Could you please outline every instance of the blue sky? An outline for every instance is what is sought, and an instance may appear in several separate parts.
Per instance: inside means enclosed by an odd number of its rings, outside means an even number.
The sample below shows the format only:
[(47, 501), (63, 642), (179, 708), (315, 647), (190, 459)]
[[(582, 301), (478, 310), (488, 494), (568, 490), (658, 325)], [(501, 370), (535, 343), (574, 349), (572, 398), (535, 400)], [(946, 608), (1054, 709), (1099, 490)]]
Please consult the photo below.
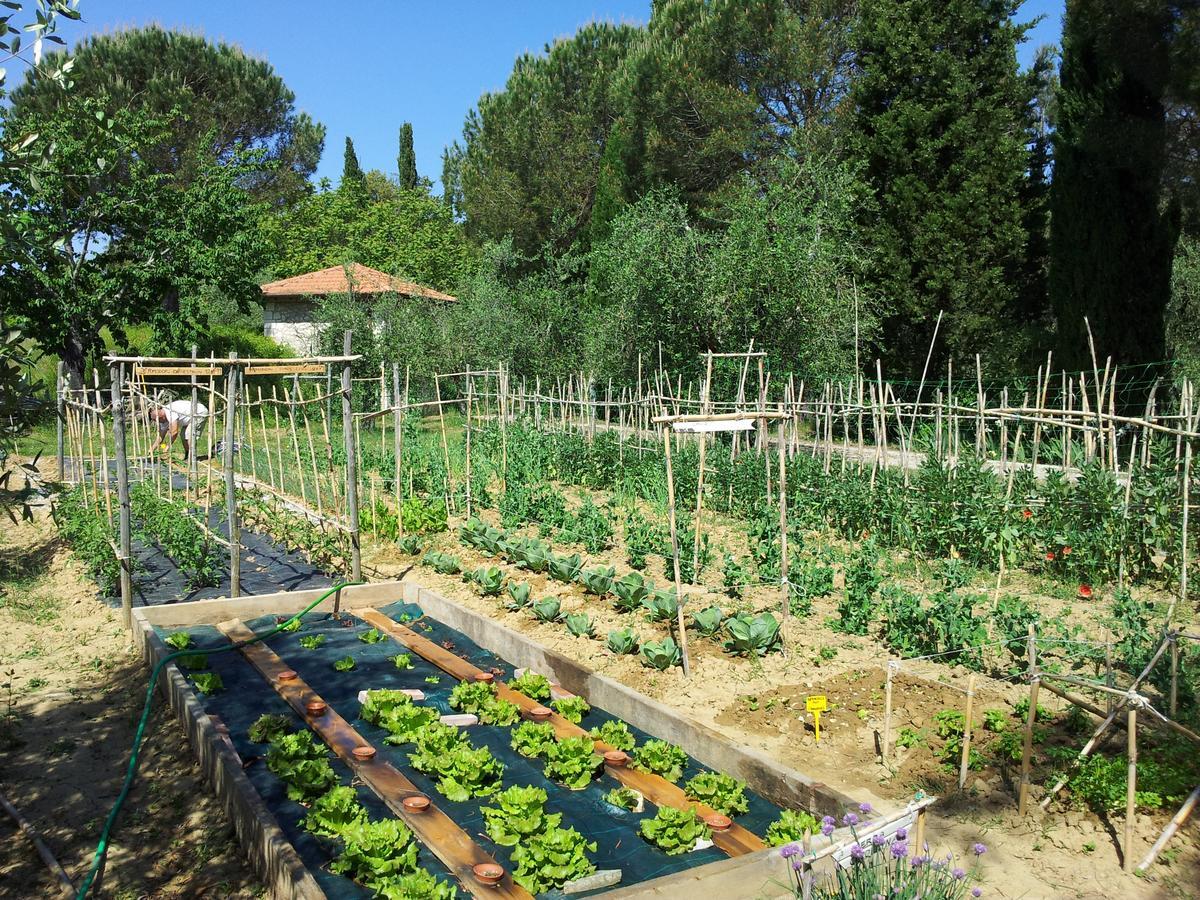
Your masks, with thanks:
[[(403, 121), (412, 121), (419, 173), (437, 181), (442, 148), (460, 135), (465, 114), (483, 92), (502, 88), (515, 58), (525, 51), (540, 51), (544, 45), (595, 19), (642, 23), (649, 17), (650, 0), (441, 0), (437, 2), (390, 0), (332, 4), (322, 0), (81, 0), (82, 23), (67, 23), (60, 33), (70, 42), (86, 34), (151, 23), (199, 32), (212, 39), (236, 43), (250, 53), (268, 58), (296, 95), (297, 106), (328, 127), (325, 153), (317, 174), (336, 180), (341, 172), (344, 137), (352, 137), (362, 166), (394, 173), (398, 130)], [(1020, 53), (1025, 64), (1038, 44), (1058, 42), (1064, 0), (1026, 0), (1019, 17), (1024, 20), (1045, 16)]]

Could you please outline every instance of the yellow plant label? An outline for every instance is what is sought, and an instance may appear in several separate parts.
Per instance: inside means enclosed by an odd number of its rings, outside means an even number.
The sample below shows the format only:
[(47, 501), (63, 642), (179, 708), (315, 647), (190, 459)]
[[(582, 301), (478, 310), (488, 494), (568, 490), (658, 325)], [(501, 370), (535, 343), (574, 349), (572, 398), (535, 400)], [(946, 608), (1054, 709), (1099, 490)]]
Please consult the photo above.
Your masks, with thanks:
[(828, 707), (826, 695), (811, 695), (806, 698), (806, 709), (810, 712), (817, 713), (825, 711)]

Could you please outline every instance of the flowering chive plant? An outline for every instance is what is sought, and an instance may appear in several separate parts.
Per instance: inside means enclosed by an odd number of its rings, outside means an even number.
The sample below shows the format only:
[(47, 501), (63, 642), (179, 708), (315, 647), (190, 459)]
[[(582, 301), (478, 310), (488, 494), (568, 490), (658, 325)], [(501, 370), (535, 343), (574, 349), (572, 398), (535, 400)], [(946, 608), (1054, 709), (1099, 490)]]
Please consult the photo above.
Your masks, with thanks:
[[(957, 864), (952, 853), (938, 859), (931, 855), (927, 844), (921, 848), (910, 846), (908, 831), (902, 827), (889, 837), (880, 832), (860, 839), (858, 831), (859, 815), (850, 811), (842, 817), (842, 824), (850, 828), (853, 840), (849, 847), (849, 867), (836, 866), (834, 873), (819, 876), (807, 870), (802, 845), (792, 844), (781, 848), (781, 856), (791, 862), (794, 881), (792, 886), (793, 896), (822, 900), (872, 900), (883, 897), (893, 900), (964, 900), (968, 897), (982, 897), (982, 888), (970, 884), (977, 879), (979, 858), (988, 850), (983, 843), (975, 843), (972, 848), (974, 860), (969, 870)], [(832, 816), (822, 819), (821, 833), (831, 840), (837, 822)], [(858, 810), (865, 815), (871, 812), (870, 804), (862, 804)]]

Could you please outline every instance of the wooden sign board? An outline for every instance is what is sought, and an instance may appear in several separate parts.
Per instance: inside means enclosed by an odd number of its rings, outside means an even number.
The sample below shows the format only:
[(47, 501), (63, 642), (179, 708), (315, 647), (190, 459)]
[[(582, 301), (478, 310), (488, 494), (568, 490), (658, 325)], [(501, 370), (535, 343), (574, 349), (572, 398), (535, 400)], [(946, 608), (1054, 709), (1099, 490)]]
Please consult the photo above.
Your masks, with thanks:
[(680, 422), (673, 423), (673, 430), (680, 433), (704, 433), (750, 431), (755, 427), (752, 419), (738, 419), (731, 420)]
[(222, 374), (221, 368), (216, 366), (142, 366), (135, 366), (135, 377), (182, 376), (186, 377), (195, 376), (218, 376)]
[(244, 370), (244, 375), (274, 375), (297, 374), (324, 374), (328, 368), (324, 365), (320, 364), (282, 364), (276, 365), (247, 366)]

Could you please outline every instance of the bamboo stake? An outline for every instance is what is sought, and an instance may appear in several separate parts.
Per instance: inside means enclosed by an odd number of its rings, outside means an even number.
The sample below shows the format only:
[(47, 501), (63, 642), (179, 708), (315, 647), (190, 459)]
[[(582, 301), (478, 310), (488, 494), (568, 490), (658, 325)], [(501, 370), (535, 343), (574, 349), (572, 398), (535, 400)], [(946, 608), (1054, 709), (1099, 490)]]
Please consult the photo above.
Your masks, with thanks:
[(1136, 736), (1137, 706), (1129, 706), (1127, 713), (1127, 789), (1123, 855), (1123, 869), (1127, 872), (1133, 871), (1133, 858), (1134, 824), (1136, 804), (1137, 762), (1137, 741)]
[(892, 730), (893, 689), (894, 673), (899, 664), (897, 660), (889, 659), (886, 667), (885, 700), (884, 720), (882, 738), (882, 762), (888, 764), (890, 760), (890, 753)]
[(404, 412), (401, 404), (399, 370), (398, 363), (393, 362), (392, 367), (393, 431), (394, 480), (394, 491), (397, 514), (397, 533), (398, 539), (404, 537), (402, 487), (403, 417)]
[[(785, 626), (790, 617), (790, 593), (788, 559), (787, 494), (785, 419), (780, 418), (778, 429), (778, 477), (780, 540), (780, 564), (781, 568), (782, 608), (781, 613)], [(786, 653), (785, 635), (781, 635), (781, 645)]]
[(452, 499), (453, 495), (449, 451), (444, 412), (440, 390), (440, 378), (436, 373), (434, 377), (435, 393), (437, 404), (445, 470), (445, 501), (448, 515), (453, 511)]
[(677, 624), (684, 678), (690, 678), (690, 665), (684, 614), (684, 603), (679, 554), (679, 548), (672, 464), (672, 452), (671, 427), (665, 422), (662, 427), (666, 472), (669, 526), (672, 546), (673, 569), (677, 606)]
[[(707, 435), (703, 432), (698, 435), (699, 440), (696, 505), (693, 527), (693, 581), (699, 581), (699, 559), (701, 539), (701, 523), (703, 507), (703, 496), (707, 441)], [(713, 362), (712, 351), (708, 350), (707, 357), (705, 380), (701, 387), (701, 414), (708, 414), (711, 395), (711, 385)]]
[(293, 390), (288, 393), (288, 407), (289, 429), (296, 462), (302, 501), (307, 508), (308, 505), (308, 494), (305, 479), (305, 468), (302, 462), (295, 416), (295, 396), (299, 394), (300, 388), (298, 376), (294, 375), (294, 381)]
[(1031, 681), (1028, 710), (1024, 733), (1018, 806), (1019, 815), (1024, 816), (1026, 812), (1030, 782), (1032, 758), (1033, 734), (1040, 683), (1040, 676), (1035, 674)]
[(292, 493), (288, 485), (284, 474), (283, 461), (282, 440), (278, 399), (276, 386), (273, 384), (271, 388), (272, 400), (272, 409), (274, 417), (274, 437), (276, 448), (276, 457), (279, 473), (279, 483), (277, 488), (281, 493), (288, 494)]
[(258, 408), (263, 437), (263, 442), (266, 455), (267, 475), (267, 479), (272, 488), (277, 488), (272, 467), (272, 460), (270, 434), (267, 429), (265, 418), (265, 406), (263, 402), (262, 389), (260, 385), (256, 387)]
[[(958, 788), (960, 792), (964, 789), (970, 762), (969, 756), (972, 731), (972, 724), (975, 684), (975, 673), (970, 673), (968, 677), (966, 696), (966, 713), (962, 743), (961, 757), (958, 781)], [(1031, 701), (1032, 705), (1036, 714), (1036, 705)]]
[(1166, 827), (1138, 866), (1138, 871), (1144, 871), (1151, 866), (1163, 848), (1185, 823), (1200, 800), (1200, 786), (1196, 786), (1187, 799)]

